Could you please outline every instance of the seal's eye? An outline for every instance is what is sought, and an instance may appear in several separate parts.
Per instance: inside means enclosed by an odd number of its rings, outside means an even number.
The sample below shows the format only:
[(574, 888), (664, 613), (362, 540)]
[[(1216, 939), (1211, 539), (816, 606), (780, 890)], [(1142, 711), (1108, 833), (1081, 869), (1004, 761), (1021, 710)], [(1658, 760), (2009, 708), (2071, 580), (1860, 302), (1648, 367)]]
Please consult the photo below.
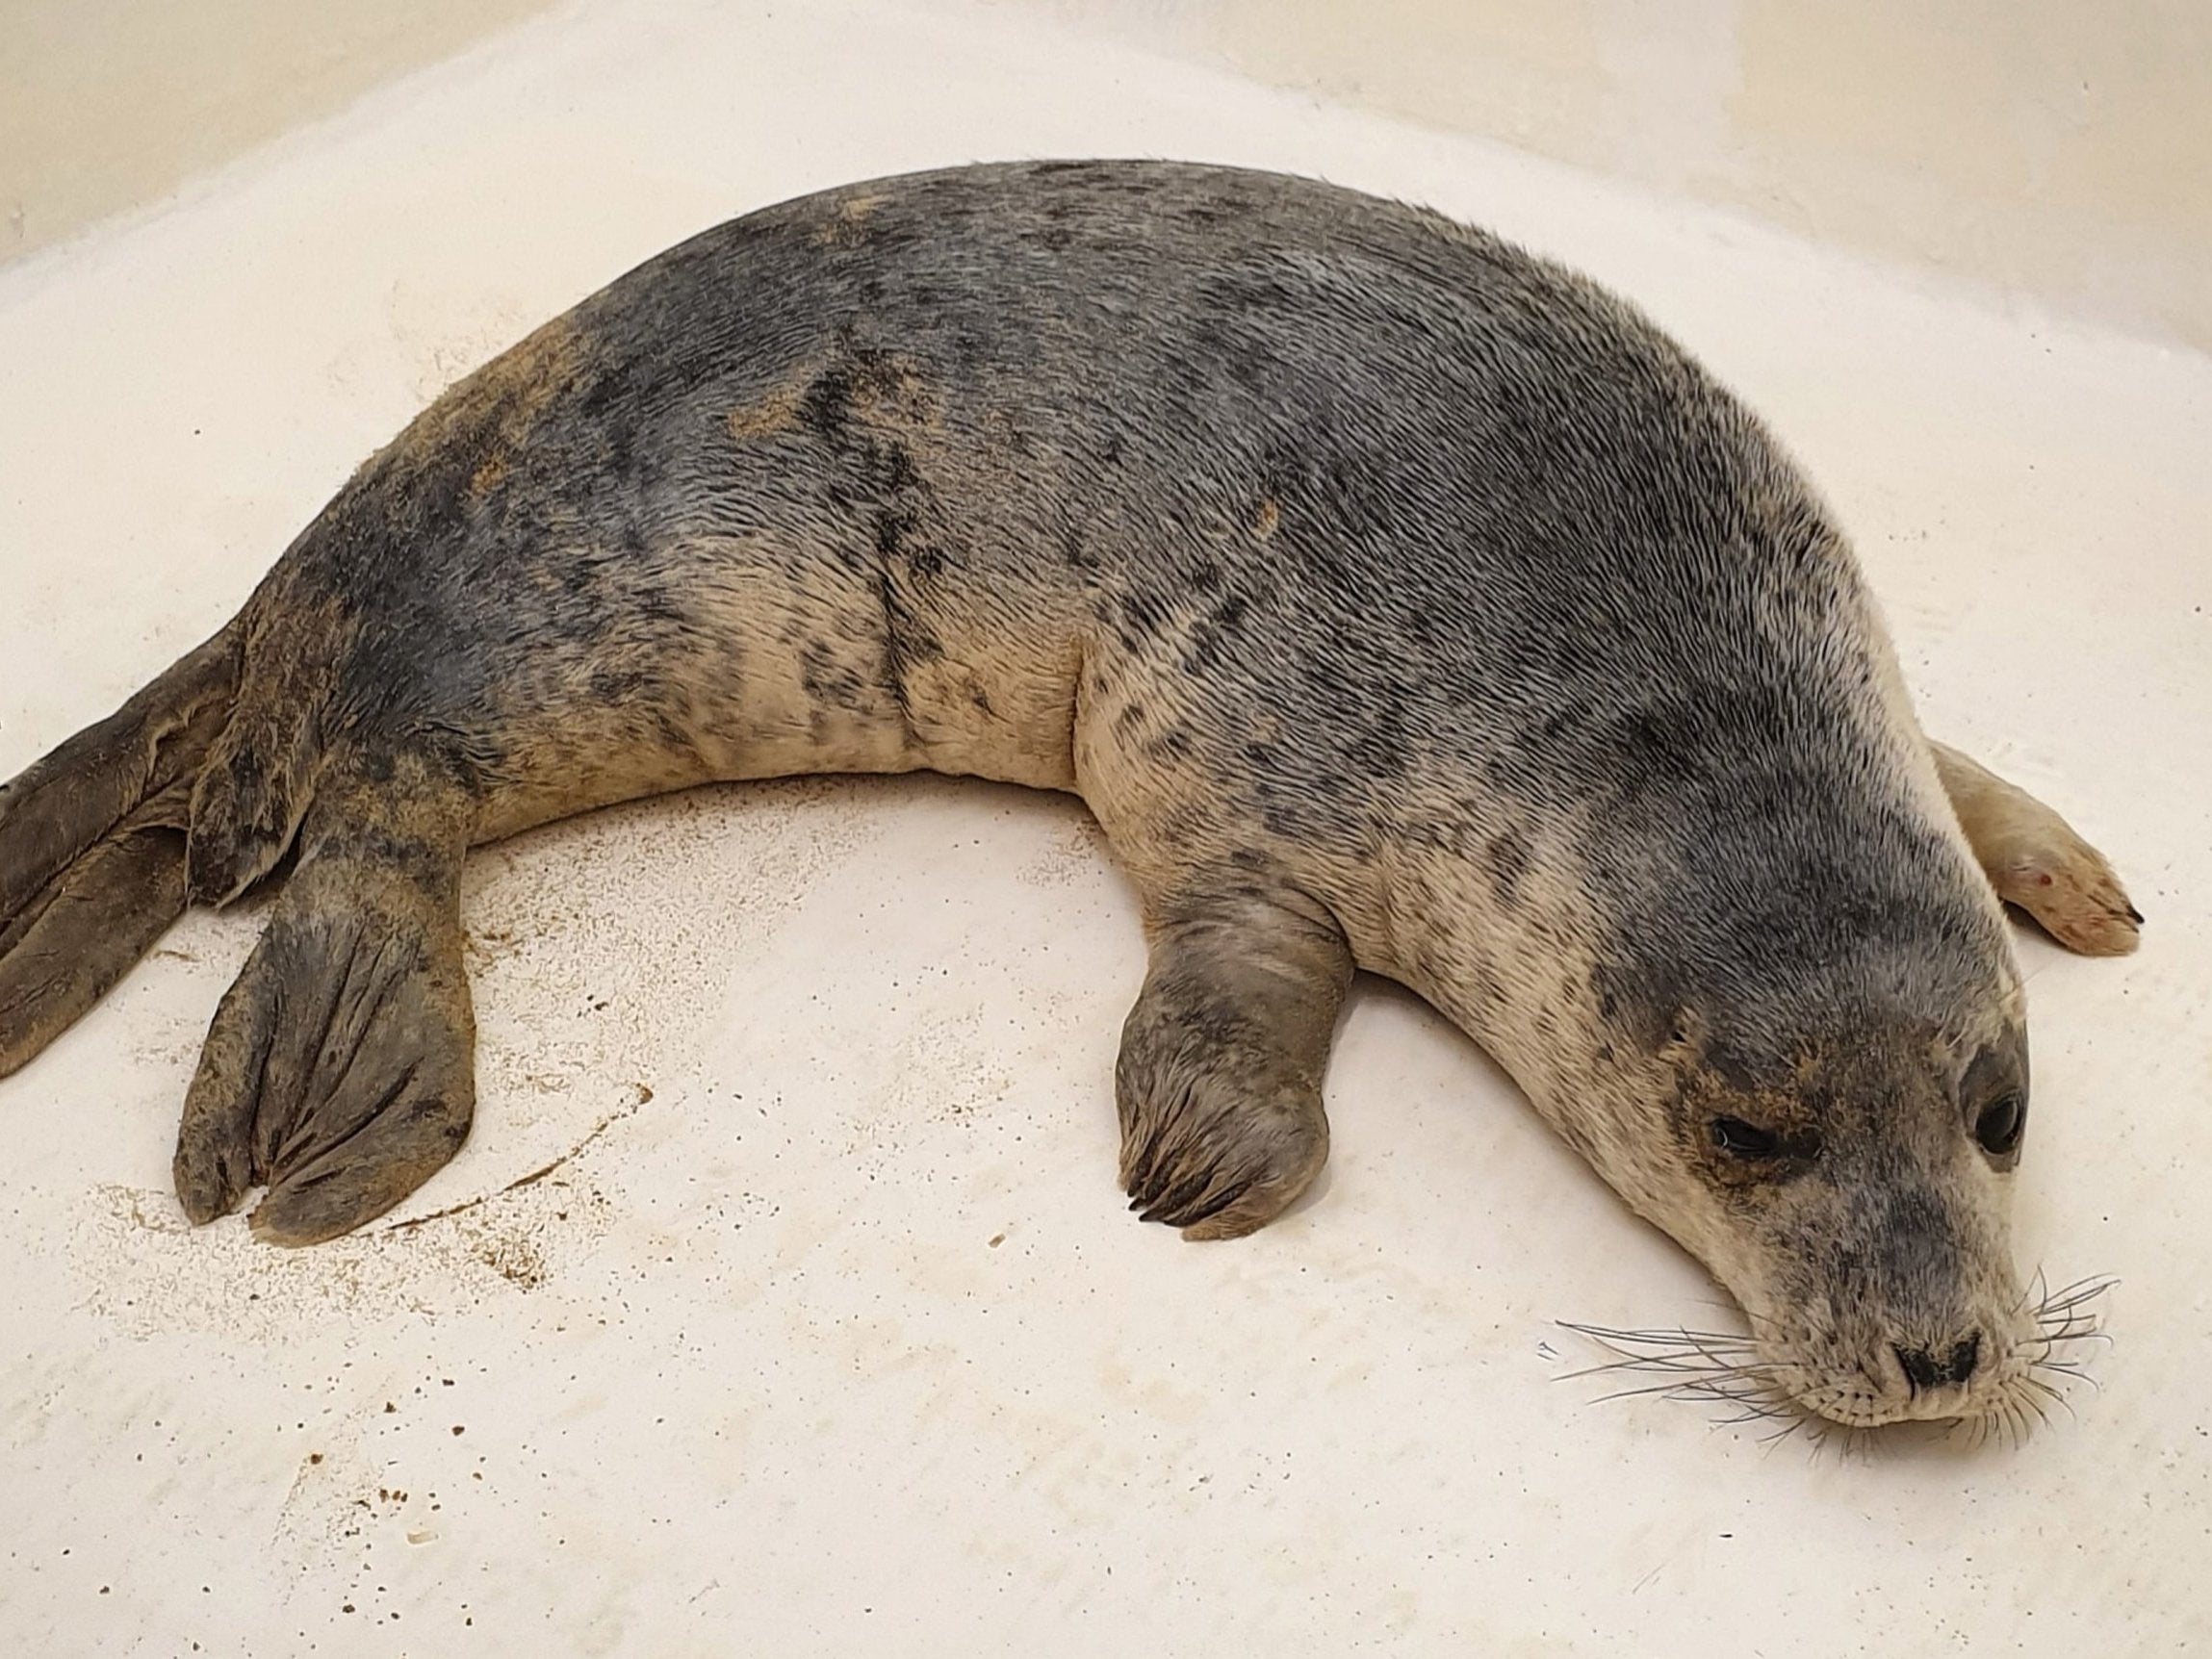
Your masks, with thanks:
[(2024, 1127), (2024, 1103), (2019, 1093), (2007, 1093), (1982, 1110), (1976, 1119), (1974, 1131), (1976, 1140), (1989, 1156), (2001, 1158), (2010, 1154), (2019, 1146)]
[(1775, 1158), (1782, 1150), (1780, 1138), (1772, 1132), (1733, 1117), (1721, 1116), (1710, 1120), (1709, 1131), (1713, 1146), (1738, 1159), (1759, 1160)]

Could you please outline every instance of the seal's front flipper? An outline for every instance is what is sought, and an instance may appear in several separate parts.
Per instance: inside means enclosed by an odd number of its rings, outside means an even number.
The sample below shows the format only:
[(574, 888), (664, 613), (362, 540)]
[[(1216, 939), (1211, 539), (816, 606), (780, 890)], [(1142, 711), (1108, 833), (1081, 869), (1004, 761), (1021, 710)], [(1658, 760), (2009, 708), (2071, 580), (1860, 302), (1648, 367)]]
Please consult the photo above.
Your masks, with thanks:
[(69, 739), (0, 789), (0, 1077), (27, 1063), (109, 990), (185, 909), (186, 827), (194, 777), (220, 735), (233, 706), (239, 661), (235, 624), (172, 666), (114, 715)]
[(1309, 1186), (1325, 1161), (1329, 1137), (1320, 1088), (1334, 1028), (1353, 969), (1350, 948), (1332, 917), (1299, 894), (1256, 891), (1247, 881), (1152, 906), (1150, 969), (1125, 1027), (1117, 1072), (1123, 1187), (1144, 1217), (1180, 1227), (1189, 1239), (1232, 1238), (1249, 1233), (1277, 1216)]
[(1999, 898), (2028, 912), (2059, 943), (2079, 954), (2097, 956), (2125, 955), (2136, 949), (2143, 918), (2131, 904), (2109, 864), (2052, 809), (1958, 752), (1931, 742), (1938, 772), (1974, 855)]
[(411, 756), (395, 765), (353, 767), (335, 788), (326, 779), (301, 830), (300, 859), (276, 902), (268, 930), (215, 1016), (184, 1110), (174, 1165), (176, 1190), (190, 1219), (202, 1223), (233, 1209), (250, 1185), (266, 1182), (270, 1190), (250, 1219), (257, 1236), (276, 1244), (308, 1244), (342, 1235), (392, 1208), (450, 1161), (466, 1138), (474, 1109), (474, 1019), (463, 961), (457, 879), (470, 827), (468, 797), (459, 785)]

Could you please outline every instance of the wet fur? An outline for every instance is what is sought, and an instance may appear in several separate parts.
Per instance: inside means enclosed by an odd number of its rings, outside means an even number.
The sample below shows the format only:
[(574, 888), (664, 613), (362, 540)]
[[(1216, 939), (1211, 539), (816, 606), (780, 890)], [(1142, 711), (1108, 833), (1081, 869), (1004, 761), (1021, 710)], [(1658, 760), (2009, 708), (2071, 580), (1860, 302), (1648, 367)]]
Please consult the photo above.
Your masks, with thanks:
[[(884, 181), (776, 206), (707, 232), (621, 278), (450, 391), (344, 486), (219, 637), (0, 795), (0, 1071), (22, 1064), (103, 991), (189, 900), (221, 904), (288, 866), (265, 939), (219, 1011), (186, 1110), (175, 1171), (186, 1211), (204, 1221), (268, 1183), (255, 1226), (287, 1243), (331, 1237), (386, 1210), (451, 1156), (468, 1130), (472, 1034), (455, 882), (465, 848), (594, 806), (711, 779), (931, 768), (1080, 793), (1143, 895), (1153, 966), (1125, 1032), (1118, 1088), (1133, 1205), (1203, 1238), (1249, 1232), (1296, 1199), (1326, 1157), (1320, 1077), (1354, 964), (1412, 985), (1491, 1051), (1629, 1201), (1700, 1254), (1786, 1345), (1815, 1410), (1916, 1411), (1883, 1352), (1982, 1320), (2016, 1289), (2003, 1232), (2008, 1173), (1970, 1154), (1971, 1092), (2025, 1050), (2000, 893), (2081, 949), (2128, 949), (2135, 922), (2108, 870), (2049, 810), (1919, 734), (1873, 606), (1828, 514), (1759, 422), (1638, 315), (1582, 278), (1434, 215), (1295, 179), (1186, 165), (1078, 163), (977, 167)], [(1715, 1158), (1705, 1125), (1722, 1108), (1820, 1131), (1823, 1167), (1755, 1182)], [(1858, 1374), (1873, 1405), (1828, 1400)]]

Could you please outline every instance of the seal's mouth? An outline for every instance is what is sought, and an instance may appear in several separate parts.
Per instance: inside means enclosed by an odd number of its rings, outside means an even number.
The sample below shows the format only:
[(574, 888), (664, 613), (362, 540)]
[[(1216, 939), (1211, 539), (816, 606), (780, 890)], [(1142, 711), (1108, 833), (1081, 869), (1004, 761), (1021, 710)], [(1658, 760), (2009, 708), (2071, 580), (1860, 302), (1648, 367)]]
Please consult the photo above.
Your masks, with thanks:
[(2104, 1341), (2099, 1302), (2118, 1280), (2098, 1276), (2022, 1298), (2012, 1332), (1990, 1351), (1947, 1356), (1940, 1363), (1900, 1345), (1854, 1363), (1807, 1342), (1791, 1340), (1756, 1315), (1746, 1333), (1672, 1329), (1632, 1329), (1561, 1322), (1612, 1357), (1566, 1374), (1566, 1378), (1604, 1378), (1618, 1385), (1599, 1399), (1664, 1398), (1715, 1408), (1719, 1424), (1771, 1424), (1773, 1440), (1836, 1428), (1863, 1430), (1914, 1421), (1950, 1422), (1964, 1434), (2019, 1443), (2059, 1410), (2071, 1414), (2069, 1392), (2089, 1378), (2086, 1364), (2092, 1344)]

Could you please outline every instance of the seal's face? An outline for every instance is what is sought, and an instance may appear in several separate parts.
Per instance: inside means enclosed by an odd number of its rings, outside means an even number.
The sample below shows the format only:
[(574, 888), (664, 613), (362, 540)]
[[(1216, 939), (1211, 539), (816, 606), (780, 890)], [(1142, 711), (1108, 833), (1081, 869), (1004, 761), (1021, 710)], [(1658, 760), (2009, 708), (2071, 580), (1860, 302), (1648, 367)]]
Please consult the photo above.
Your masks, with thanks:
[(2024, 1039), (2016, 1022), (1964, 1043), (1922, 1025), (1867, 1025), (1780, 1059), (1756, 1059), (1710, 1038), (1670, 1057), (1679, 1085), (1668, 1110), (1671, 1143), (1664, 1208), (1677, 1232), (1736, 1297), (1752, 1320), (1757, 1362), (1743, 1368), (1771, 1395), (1840, 1424), (1869, 1426), (1912, 1418), (2002, 1418), (2019, 1414), (2040, 1333), (2014, 1269), (2009, 1243), (2010, 1187), (2025, 1130), (2028, 1079)]
[[(1701, 1259), (1750, 1315), (1753, 1337), (1742, 1360), (1724, 1363), (1738, 1388), (1724, 1398), (1776, 1401), (1854, 1428), (1928, 1417), (2008, 1422), (2033, 1411), (2033, 1368), (2050, 1335), (2021, 1291), (2010, 1248), (2011, 1182), (2026, 1129), (2029, 1065), (2018, 1017), (2001, 1014), (1968, 1038), (1902, 1016), (1820, 1023), (1820, 1035), (1763, 1042), (1688, 1020), (1658, 1058), (1672, 1083), (1663, 1109), (1666, 1135), (1606, 1135), (1588, 1149), (1623, 1193)], [(1983, 1003), (2018, 1009), (2016, 995)]]

